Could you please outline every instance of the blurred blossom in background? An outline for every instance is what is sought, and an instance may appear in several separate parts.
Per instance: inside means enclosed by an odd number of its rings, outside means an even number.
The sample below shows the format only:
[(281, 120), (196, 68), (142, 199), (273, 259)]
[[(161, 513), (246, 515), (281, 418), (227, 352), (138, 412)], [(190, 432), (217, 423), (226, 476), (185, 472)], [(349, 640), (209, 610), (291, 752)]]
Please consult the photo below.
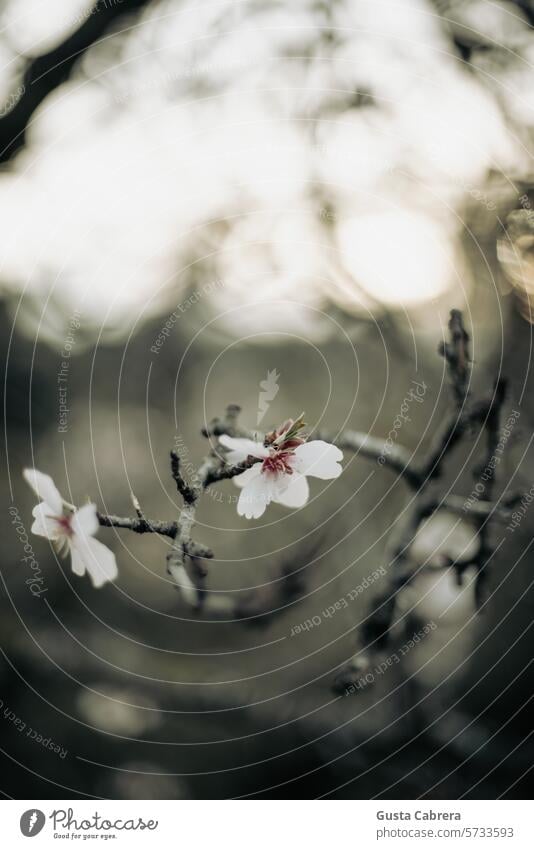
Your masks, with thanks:
[[(146, 320), (183, 296), (192, 278), (221, 277), (226, 284), (209, 299), (214, 313), (252, 302), (266, 309), (277, 297), (293, 304), (285, 312), (288, 329), (300, 326), (299, 303), (321, 309), (331, 303), (355, 315), (382, 308), (419, 310), (435, 301), (469, 300), (475, 276), (462, 242), (466, 206), (474, 206), (479, 217), (496, 226), (495, 186), (499, 186), (499, 208), (514, 195), (516, 181), (528, 178), (531, 168), (527, 145), (534, 117), (529, 61), (534, 49), (526, 18), (519, 5), (508, 2), (433, 3), (422, 0), (364, 0), (282, 3), (161, 1), (134, 4), (136, 14), (120, 16), (111, 32), (80, 55), (67, 79), (46, 97), (30, 119), (25, 146), (0, 177), (1, 278), (13, 304), (18, 294), (43, 299), (43, 333), (54, 331), (57, 310), (83, 309), (87, 321), (107, 333), (126, 332), (132, 319)], [(23, 84), (26, 60), (52, 50), (81, 25), (120, 3), (26, 0), (3, 3), (1, 40), (4, 101)], [(231, 312), (225, 323), (229, 332), (235, 331)]]

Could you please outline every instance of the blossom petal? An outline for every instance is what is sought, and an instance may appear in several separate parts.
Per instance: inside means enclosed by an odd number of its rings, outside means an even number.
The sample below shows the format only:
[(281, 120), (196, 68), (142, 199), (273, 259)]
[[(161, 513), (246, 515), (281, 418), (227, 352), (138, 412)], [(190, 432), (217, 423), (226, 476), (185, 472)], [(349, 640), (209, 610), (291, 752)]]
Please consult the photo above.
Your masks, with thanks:
[(244, 516), (248, 519), (253, 518), (259, 518), (264, 512), (267, 506), (273, 498), (273, 488), (272, 484), (261, 472), (250, 478), (243, 488), (238, 501), (237, 510), (238, 514)]
[(63, 500), (51, 477), (35, 469), (24, 469), (23, 474), (24, 478), (40, 500), (45, 502), (52, 508), (50, 512), (54, 515), (61, 515), (63, 507)]
[(283, 490), (279, 490), (273, 497), (273, 501), (287, 507), (296, 509), (302, 507), (307, 503), (309, 496), (309, 486), (305, 476), (295, 473), (292, 475), (288, 475), (290, 482), (288, 486), (285, 486)]
[(71, 566), (73, 573), (79, 576), (84, 576), (86, 569), (84, 560), (79, 549), (75, 547), (71, 547)]
[(341, 450), (335, 446), (322, 440), (315, 440), (303, 444), (295, 449), (295, 460), (293, 464), (296, 471), (303, 475), (311, 476), (326, 480), (336, 478), (342, 473), (342, 467), (338, 464), (343, 458), (343, 454)]
[(44, 501), (33, 507), (32, 514), (35, 520), (31, 528), (31, 532), (36, 535), (44, 537), (53, 540), (57, 539), (63, 535), (61, 527), (54, 517), (54, 511), (52, 507)]
[(233, 478), (234, 483), (240, 488), (242, 488), (248, 483), (257, 477), (261, 474), (261, 464), (259, 463), (252, 466), (248, 469)]
[(72, 567), (74, 573), (81, 576), (87, 571), (95, 588), (101, 588), (106, 582), (115, 580), (118, 574), (115, 556), (104, 544), (89, 536), (79, 536), (75, 534), (71, 541)]
[(92, 536), (97, 532), (99, 525), (97, 514), (96, 505), (92, 504), (86, 504), (77, 510), (72, 517), (71, 524), (72, 529), (75, 534), (85, 536)]
[(420, 524), (410, 549), (410, 555), (419, 565), (442, 566), (447, 566), (452, 562), (464, 563), (473, 562), (480, 548), (480, 538), (478, 530), (472, 523), (456, 516), (446, 509), (440, 509)]
[(270, 452), (261, 442), (256, 442), (250, 439), (236, 438), (224, 434), (219, 437), (219, 443), (229, 451), (225, 456), (226, 462), (231, 464), (243, 462), (249, 455), (263, 459), (269, 456)]

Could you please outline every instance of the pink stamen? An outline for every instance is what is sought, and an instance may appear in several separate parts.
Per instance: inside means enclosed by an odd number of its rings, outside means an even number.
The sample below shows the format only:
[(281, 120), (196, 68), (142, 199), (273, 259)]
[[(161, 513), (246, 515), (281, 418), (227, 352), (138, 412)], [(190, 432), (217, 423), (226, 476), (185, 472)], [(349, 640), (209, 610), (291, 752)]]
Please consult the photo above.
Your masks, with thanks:
[(293, 456), (293, 452), (283, 451), (279, 451), (262, 461), (262, 473), (274, 475), (283, 474), (291, 474), (294, 472), (290, 462)]
[(63, 516), (54, 516), (48, 517), (53, 519), (59, 526), (62, 534), (70, 538), (74, 534), (71, 524), (71, 517), (62, 515)]

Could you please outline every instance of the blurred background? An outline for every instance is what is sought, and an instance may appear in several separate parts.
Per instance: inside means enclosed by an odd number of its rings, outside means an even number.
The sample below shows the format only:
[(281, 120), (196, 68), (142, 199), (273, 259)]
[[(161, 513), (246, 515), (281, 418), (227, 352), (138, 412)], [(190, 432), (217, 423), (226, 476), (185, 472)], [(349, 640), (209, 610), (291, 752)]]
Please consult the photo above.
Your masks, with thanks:
[[(313, 628), (292, 636), (292, 629), (333, 605), (383, 565), (387, 536), (410, 498), (402, 480), (367, 460), (346, 454), (344, 475), (336, 482), (312, 481), (312, 500), (297, 513), (273, 504), (257, 522), (237, 516), (233, 481), (219, 484), (201, 501), (196, 536), (216, 551), (206, 581), (217, 612), (194, 612), (165, 574), (166, 540), (103, 528), (98, 537), (116, 552), (120, 578), (100, 591), (74, 575), (41, 538), (29, 537), (47, 590), (36, 598), (25, 583), (30, 572), (9, 509), (15, 507), (28, 531), (34, 499), (20, 472), (30, 464), (50, 474), (68, 499), (79, 505), (88, 497), (108, 512), (131, 516), (130, 489), (151, 518), (174, 519), (181, 505), (169, 473), (168, 450), (178, 445), (187, 472), (197, 467), (208, 447), (200, 429), (231, 402), (241, 405), (243, 425), (267, 429), (304, 410), (310, 427), (338, 431), (346, 426), (386, 439), (415, 380), (426, 385), (422, 403), (412, 403), (397, 439), (422, 458), (451, 403), (443, 361), (436, 353), (452, 307), (462, 309), (472, 338), (474, 391), (485, 391), (500, 374), (510, 379), (505, 413), (521, 412), (499, 467), (499, 490), (529, 491), (534, 481), (531, 311), (534, 294), (534, 185), (532, 159), (534, 120), (534, 2), (474, 0), (294, 0), (290, 3), (249, 0), (1, 0), (0, 5), (0, 336), (4, 365), (5, 469), (2, 475), (0, 718), (2, 794), (16, 798), (315, 798), (490, 798), (527, 796), (532, 764), (532, 509), (512, 533), (500, 526), (484, 612), (474, 616), (472, 587), (460, 592), (445, 573), (420, 593), (418, 616), (439, 626), (387, 673), (350, 698), (332, 692), (334, 673), (355, 653), (356, 633), (382, 578)], [(483, 442), (475, 436), (448, 465), (444, 487), (467, 497)], [(260, 394), (275, 371), (277, 390), (263, 418)]]

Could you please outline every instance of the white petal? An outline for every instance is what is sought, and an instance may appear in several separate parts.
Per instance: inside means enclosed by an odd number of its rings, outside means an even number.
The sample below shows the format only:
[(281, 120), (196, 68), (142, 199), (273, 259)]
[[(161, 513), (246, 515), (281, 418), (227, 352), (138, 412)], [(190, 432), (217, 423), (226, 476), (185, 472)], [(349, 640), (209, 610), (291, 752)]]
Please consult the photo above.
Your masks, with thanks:
[(32, 513), (35, 520), (31, 528), (31, 532), (36, 535), (45, 537), (51, 540), (55, 540), (62, 536), (64, 532), (55, 518), (53, 518), (54, 512), (51, 506), (45, 502), (42, 502), (33, 508)]
[(35, 469), (24, 469), (23, 474), (26, 481), (31, 487), (39, 498), (52, 507), (51, 513), (54, 515), (61, 515), (63, 507), (63, 500), (51, 477)]
[(239, 475), (235, 476), (233, 479), (234, 483), (240, 488), (242, 488), (248, 483), (260, 475), (262, 467), (260, 463), (257, 463)]
[(85, 570), (88, 572), (95, 588), (99, 588), (109, 581), (113, 581), (118, 576), (118, 571), (115, 556), (104, 544), (89, 536), (81, 536), (75, 535), (71, 540), (72, 567), (74, 574), (83, 575)]
[(233, 438), (227, 435), (221, 435), (218, 442), (229, 451), (225, 456), (226, 462), (232, 464), (243, 462), (247, 457), (251, 455), (262, 459), (268, 457), (270, 452), (261, 442), (256, 442), (249, 439), (237, 438)]
[(71, 566), (73, 573), (79, 576), (83, 576), (86, 570), (84, 560), (80, 552), (76, 547), (71, 547)]
[(296, 473), (286, 476), (290, 481), (288, 486), (274, 494), (273, 501), (290, 508), (299, 508), (303, 506), (307, 503), (309, 496), (309, 486), (305, 476)]
[(96, 506), (93, 504), (86, 504), (77, 510), (72, 517), (71, 524), (73, 531), (76, 535), (89, 536), (93, 536), (98, 529), (99, 523), (96, 514)]
[(442, 566), (447, 565), (451, 562), (469, 562), (475, 559), (480, 547), (480, 539), (477, 528), (469, 522), (444, 509), (440, 509), (420, 524), (410, 550), (411, 557), (419, 564), (427, 564), (431, 566)]
[(258, 518), (262, 515), (273, 496), (273, 487), (272, 482), (267, 479), (265, 475), (260, 473), (251, 478), (242, 489), (238, 502), (237, 508), (238, 514), (244, 516), (248, 519), (253, 518)]
[(343, 458), (343, 454), (341, 450), (335, 446), (321, 440), (315, 440), (299, 446), (295, 449), (295, 459), (293, 466), (297, 472), (304, 475), (313, 476), (322, 479), (331, 479), (336, 478), (342, 473), (342, 467), (338, 464)]

